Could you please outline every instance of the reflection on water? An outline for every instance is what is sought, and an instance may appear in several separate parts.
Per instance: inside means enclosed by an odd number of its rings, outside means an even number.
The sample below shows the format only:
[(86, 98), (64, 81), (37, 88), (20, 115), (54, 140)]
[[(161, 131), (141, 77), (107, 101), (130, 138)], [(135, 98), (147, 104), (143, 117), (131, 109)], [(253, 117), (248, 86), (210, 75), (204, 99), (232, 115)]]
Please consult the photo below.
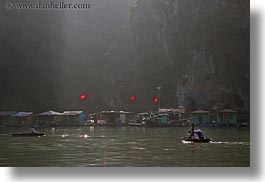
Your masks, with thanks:
[(96, 128), (90, 127), (70, 127), (68, 128), (49, 128), (41, 131), (48, 135), (44, 137), (13, 137), (7, 134), (17, 130), (14, 129), (6, 129), (1, 133), (0, 140), (0, 166), (182, 166), (249, 166), (250, 156), (249, 130), (235, 129), (213, 129), (203, 128), (204, 133), (215, 141), (208, 143), (188, 143), (182, 144), (181, 137), (186, 135), (188, 128), (146, 128), (128, 127), (116, 128), (100, 127)]

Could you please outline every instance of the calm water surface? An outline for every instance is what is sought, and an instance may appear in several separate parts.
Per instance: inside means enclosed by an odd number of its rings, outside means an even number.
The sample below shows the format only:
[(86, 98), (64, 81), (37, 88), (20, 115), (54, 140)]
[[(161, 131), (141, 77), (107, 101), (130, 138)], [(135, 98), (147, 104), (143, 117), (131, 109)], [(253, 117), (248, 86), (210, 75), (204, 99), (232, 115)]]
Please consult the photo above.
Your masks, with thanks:
[(215, 141), (211, 143), (191, 144), (182, 144), (181, 137), (186, 135), (188, 128), (177, 127), (171, 128), (158, 128), (124, 127), (120, 128), (102, 127), (73, 127), (69, 128), (52, 128), (40, 130), (48, 135), (44, 137), (13, 137), (7, 134), (14, 132), (21, 131), (23, 129), (1, 129), (0, 144), (0, 166), (67, 166), (71, 167), (78, 166), (174, 166), (178, 167), (193, 166), (241, 166), (245, 167), (250, 165), (250, 135), (249, 130), (245, 129), (224, 128), (220, 129), (205, 128), (201, 128), (208, 137), (212, 138)]

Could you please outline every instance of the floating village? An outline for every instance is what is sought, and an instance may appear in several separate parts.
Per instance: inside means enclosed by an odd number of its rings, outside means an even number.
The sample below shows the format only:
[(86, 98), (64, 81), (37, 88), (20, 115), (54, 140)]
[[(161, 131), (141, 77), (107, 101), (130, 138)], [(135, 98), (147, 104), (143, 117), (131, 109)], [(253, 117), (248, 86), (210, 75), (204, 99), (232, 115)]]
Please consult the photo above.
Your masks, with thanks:
[(192, 123), (200, 127), (249, 127), (249, 118), (242, 113), (229, 109), (224, 109), (217, 111), (197, 110), (190, 112), (185, 112), (185, 108), (168, 109), (160, 108), (154, 112), (148, 112), (138, 113), (123, 111), (103, 111), (95, 113), (86, 113), (83, 111), (70, 111), (58, 112), (51, 110), (40, 113), (8, 111), (0, 111), (0, 128), (11, 127), (28, 127), (35, 126), (40, 128), (62, 126), (113, 126), (117, 127), (121, 126), (142, 127), (175, 127), (190, 126)]

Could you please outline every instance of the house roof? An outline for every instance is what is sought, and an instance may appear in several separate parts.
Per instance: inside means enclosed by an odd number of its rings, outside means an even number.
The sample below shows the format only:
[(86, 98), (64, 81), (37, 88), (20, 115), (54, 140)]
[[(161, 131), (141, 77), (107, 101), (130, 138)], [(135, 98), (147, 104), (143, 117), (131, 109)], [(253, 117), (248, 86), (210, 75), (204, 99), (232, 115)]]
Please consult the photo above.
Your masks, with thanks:
[(149, 113), (145, 112), (137, 114), (140, 116), (143, 115), (149, 115)]
[(62, 115), (62, 113), (57, 112), (50, 110), (51, 111), (47, 111), (39, 114), (37, 115), (44, 116), (49, 116), (58, 115)]
[(169, 109), (162, 108), (164, 109), (160, 108), (159, 107), (159, 112), (167, 112), (180, 113), (185, 113), (185, 108)]
[(28, 116), (33, 114), (33, 112), (18, 112), (18, 113), (11, 115), (14, 117), (19, 117)]
[(196, 114), (209, 113), (211, 112), (204, 110), (197, 110), (190, 113)]
[(65, 111), (61, 114), (64, 115), (78, 115), (84, 112), (82, 111)]
[(99, 112), (99, 114), (130, 114), (133, 112), (119, 111), (103, 111)]
[(113, 113), (118, 114), (130, 114), (133, 112), (121, 111), (103, 111), (100, 113), (104, 113), (111, 114)]
[(236, 111), (229, 109), (222, 109), (224, 110), (220, 110), (219, 113), (235, 113)]
[(15, 111), (0, 111), (0, 116), (9, 116), (17, 112)]

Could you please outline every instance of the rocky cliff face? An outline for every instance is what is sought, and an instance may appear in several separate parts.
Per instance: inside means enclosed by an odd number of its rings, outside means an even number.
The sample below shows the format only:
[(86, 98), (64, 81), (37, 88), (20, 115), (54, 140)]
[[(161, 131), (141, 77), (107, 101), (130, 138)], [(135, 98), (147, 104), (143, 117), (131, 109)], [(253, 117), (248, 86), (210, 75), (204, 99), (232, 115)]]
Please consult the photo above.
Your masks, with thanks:
[[(202, 1), (192, 0), (135, 0), (129, 11), (127, 24), (121, 28), (120, 38), (116, 40), (105, 54), (105, 58), (103, 78), (104, 82), (104, 90), (111, 90), (111, 92), (103, 93), (105, 101), (110, 108), (117, 108), (145, 110), (152, 102), (151, 97), (158, 94), (156, 88), (161, 85), (161, 107), (175, 107), (182, 105), (191, 110), (198, 108), (205, 109), (219, 109), (227, 107), (247, 111), (249, 110), (249, 55), (249, 1), (241, 0), (206, 0)], [(128, 98), (130, 94), (137, 95), (139, 100), (137, 104), (131, 105)], [(113, 72), (114, 68), (119, 71)]]

